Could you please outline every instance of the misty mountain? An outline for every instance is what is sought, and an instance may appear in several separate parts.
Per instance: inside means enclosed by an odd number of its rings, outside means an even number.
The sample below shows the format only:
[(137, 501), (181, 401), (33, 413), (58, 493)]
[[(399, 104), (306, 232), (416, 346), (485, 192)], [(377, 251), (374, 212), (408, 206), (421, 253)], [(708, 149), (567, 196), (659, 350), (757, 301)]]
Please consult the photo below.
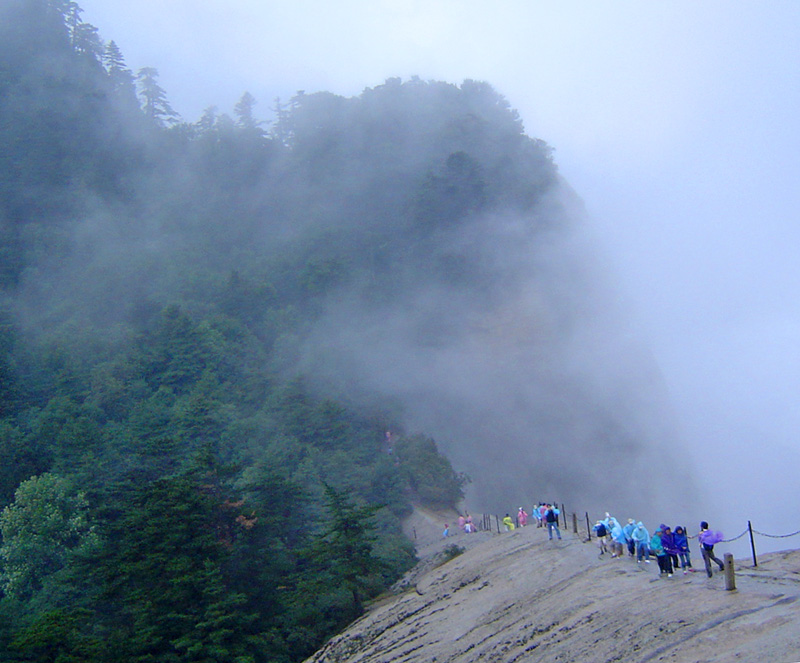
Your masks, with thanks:
[[(668, 483), (651, 485), (650, 465), (671, 461), (672, 437), (658, 375), (629, 328), (602, 262), (588, 236), (579, 198), (560, 177), (548, 144), (528, 135), (509, 103), (488, 84), (391, 79), (352, 98), (317, 91), (275, 101), (270, 123), (259, 119), (256, 100), (246, 92), (230, 115), (210, 106), (196, 123), (181, 120), (170, 106), (154, 67), (130, 72), (118, 47), (81, 19), (79, 5), (58, 0), (5, 0), (0, 6), (0, 462), (0, 590), (0, 643), (26, 657), (55, 644), (87, 660), (105, 660), (110, 642), (126, 642), (115, 661), (198, 650), (224, 638), (227, 655), (245, 660), (299, 660), (360, 612), (362, 599), (378, 594), (415, 561), (396, 524), (416, 502), (453, 507), (464, 497), (479, 510), (496, 511), (540, 499), (646, 507), (682, 491), (681, 466)], [(32, 534), (51, 511), (46, 535)]]

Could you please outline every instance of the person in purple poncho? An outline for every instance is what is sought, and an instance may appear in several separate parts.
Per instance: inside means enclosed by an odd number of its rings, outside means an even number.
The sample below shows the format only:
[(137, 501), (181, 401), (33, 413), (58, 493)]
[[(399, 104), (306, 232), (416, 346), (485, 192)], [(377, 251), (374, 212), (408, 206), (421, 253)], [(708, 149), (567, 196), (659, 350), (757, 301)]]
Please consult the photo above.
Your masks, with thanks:
[(662, 524), (661, 527), (663, 533), (661, 539), (663, 547), (671, 562), (671, 568), (677, 570), (679, 565), (678, 556), (679, 550), (675, 540), (675, 536), (669, 526)]
[(724, 571), (724, 563), (714, 555), (714, 545), (723, 540), (723, 535), (719, 532), (711, 531), (707, 522), (703, 520), (700, 524), (700, 531), (698, 535), (698, 539), (701, 546), (701, 550), (705, 565), (708, 577), (712, 577), (712, 571), (711, 560), (719, 565), (720, 571)]
[(676, 526), (674, 533), (674, 540), (675, 544), (678, 549), (678, 554), (684, 574), (687, 574), (692, 567), (689, 548), (688, 545), (688, 538), (685, 529), (681, 526)]

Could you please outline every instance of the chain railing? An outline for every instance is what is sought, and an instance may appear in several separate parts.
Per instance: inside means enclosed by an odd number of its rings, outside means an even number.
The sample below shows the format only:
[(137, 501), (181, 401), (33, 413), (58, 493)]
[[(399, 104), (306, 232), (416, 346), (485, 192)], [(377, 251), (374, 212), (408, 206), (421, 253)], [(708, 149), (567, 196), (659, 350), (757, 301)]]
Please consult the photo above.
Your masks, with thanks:
[(769, 538), (777, 538), (775, 539), (784, 538), (788, 538), (800, 534), (800, 530), (787, 534), (780, 535), (770, 534), (764, 533), (757, 530), (753, 530), (753, 533), (762, 536)]

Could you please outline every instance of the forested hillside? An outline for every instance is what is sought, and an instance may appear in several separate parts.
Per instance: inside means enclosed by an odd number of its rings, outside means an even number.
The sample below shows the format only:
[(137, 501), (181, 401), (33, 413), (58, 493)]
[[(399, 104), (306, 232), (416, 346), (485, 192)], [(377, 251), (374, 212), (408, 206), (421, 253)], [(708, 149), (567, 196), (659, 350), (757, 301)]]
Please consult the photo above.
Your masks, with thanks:
[[(579, 486), (591, 496), (590, 463), (636, 457), (637, 434), (578, 378), (598, 327), (581, 327), (593, 308), (581, 249), (565, 240), (574, 222), (548, 145), (527, 135), (514, 110), (487, 84), (392, 79), (351, 99), (328, 93), (300, 93), (260, 115), (258, 102), (245, 92), (230, 115), (211, 107), (194, 123), (175, 114), (153, 68), (130, 71), (120, 50), (82, 19), (78, 4), (64, 0), (0, 0), (0, 508), (0, 649), (6, 661), (294, 661), (304, 659), (414, 563), (414, 552), (397, 525), (414, 503), (455, 506), (470, 477), (489, 509), (493, 485), (511, 499), (542, 495), (520, 490), (539, 476), (538, 491)], [(550, 463), (579, 454), (586, 464), (559, 480), (530, 462), (546, 448)], [(608, 380), (604, 393), (617, 399), (630, 385)], [(577, 340), (585, 352), (570, 360), (565, 343)]]

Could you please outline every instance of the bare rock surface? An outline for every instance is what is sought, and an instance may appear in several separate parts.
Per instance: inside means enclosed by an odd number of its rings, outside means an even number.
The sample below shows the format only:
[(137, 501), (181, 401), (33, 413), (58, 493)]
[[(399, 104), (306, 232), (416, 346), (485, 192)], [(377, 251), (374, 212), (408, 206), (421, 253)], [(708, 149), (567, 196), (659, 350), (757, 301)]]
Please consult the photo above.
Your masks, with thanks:
[[(800, 550), (764, 555), (755, 569), (750, 559), (736, 560), (736, 590), (726, 591), (722, 573), (707, 578), (695, 543), (692, 551), (695, 572), (660, 578), (657, 563), (639, 564), (628, 556), (618, 559), (598, 555), (598, 547), (567, 531), (561, 540), (549, 541), (546, 530), (530, 526), (507, 533), (482, 532), (443, 538), (441, 526), (451, 514), (416, 512), (407, 525), (416, 535), (421, 564), (407, 576), (404, 593), (376, 603), (372, 609), (308, 660), (317, 663), (451, 662), (473, 663), (624, 661), (628, 663), (763, 661), (789, 663), (800, 661)], [(455, 544), (466, 551), (437, 566), (444, 549)]]

